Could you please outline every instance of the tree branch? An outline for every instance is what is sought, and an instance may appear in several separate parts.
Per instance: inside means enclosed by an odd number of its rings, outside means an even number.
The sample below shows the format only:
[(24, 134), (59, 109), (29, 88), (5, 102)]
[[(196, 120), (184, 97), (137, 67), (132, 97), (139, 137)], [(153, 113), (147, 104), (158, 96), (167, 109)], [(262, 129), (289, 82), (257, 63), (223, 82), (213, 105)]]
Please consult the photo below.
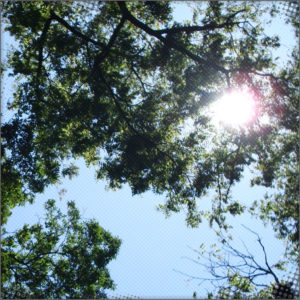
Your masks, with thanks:
[(39, 79), (42, 67), (43, 59), (43, 49), (46, 37), (46, 35), (50, 27), (50, 26), (52, 19), (53, 18), (50, 18), (45, 22), (44, 27), (42, 33), (39, 40), (39, 48), (38, 61), (37, 78)]
[(184, 32), (188, 34), (195, 32), (210, 30), (215, 30), (213, 29), (221, 28), (225, 26), (225, 23), (221, 24), (212, 23), (202, 26), (187, 26), (168, 28), (157, 30), (153, 30), (156, 32), (160, 34), (172, 34), (177, 33)]
[(145, 84), (142, 80), (138, 73), (135, 69), (133, 63), (131, 65), (131, 69), (139, 81), (145, 94), (147, 94), (146, 87), (145, 89)]
[(63, 19), (56, 15), (53, 10), (50, 10), (50, 14), (51, 18), (57, 21), (69, 30), (75, 35), (79, 37), (84, 40), (84, 41), (89, 42), (97, 46), (102, 48), (106, 46), (102, 43), (94, 40), (85, 35), (75, 28), (69, 24)]
[(120, 22), (117, 26), (112, 35), (108, 43), (100, 54), (96, 56), (93, 69), (95, 70), (95, 69), (100, 63), (100, 62), (106, 58), (117, 37), (120, 31), (126, 20), (124, 17), (122, 17)]
[[(221, 233), (221, 238), (225, 241), (222, 250), (228, 257), (223, 254), (221, 258), (216, 259), (215, 251), (210, 251), (208, 259), (204, 253), (196, 252), (201, 255), (201, 259), (206, 259), (209, 263), (201, 263), (193, 259), (186, 257), (185, 258), (197, 264), (206, 268), (212, 277), (213, 278), (202, 278), (188, 274), (175, 270), (177, 272), (187, 276), (191, 279), (209, 281), (215, 287), (214, 283), (222, 283), (221, 286), (227, 288), (231, 286), (230, 280), (232, 279), (232, 275), (237, 275), (250, 281), (254, 285), (258, 287), (270, 287), (270, 284), (260, 283), (256, 283), (257, 278), (264, 276), (272, 275), (277, 285), (280, 285), (280, 281), (269, 265), (266, 252), (263, 244), (258, 234), (243, 225), (242, 226), (253, 233), (258, 237), (258, 241), (263, 250), (265, 260), (264, 264), (266, 267), (259, 265), (254, 258), (252, 254), (248, 251), (247, 247), (245, 247), (248, 253), (248, 255), (234, 248), (225, 238)], [(229, 261), (231, 256), (242, 259), (242, 262), (232, 263)], [(228, 286), (225, 285), (227, 281)], [(227, 272), (230, 271), (230, 274)]]
[(45, 22), (44, 27), (42, 33), (39, 40), (38, 59), (38, 63), (37, 72), (36, 70), (37, 75), (35, 81), (35, 91), (38, 101), (43, 102), (43, 97), (41, 97), (40, 89), (39, 88), (39, 84), (41, 76), (42, 66), (44, 58), (43, 57), (43, 50), (46, 37), (48, 30), (49, 30), (52, 19), (52, 17), (51, 17)]
[(192, 53), (184, 47), (180, 45), (176, 42), (176, 40), (171, 37), (166, 38), (162, 36), (162, 33), (152, 29), (145, 24), (135, 18), (128, 10), (125, 2), (118, 2), (118, 4), (124, 17), (134, 25), (137, 27), (141, 29), (150, 35), (155, 37), (159, 40), (165, 45), (170, 48), (172, 48), (187, 56), (200, 64), (205, 65), (225, 74), (228, 74), (228, 70), (211, 62), (209, 62), (198, 56)]
[(264, 255), (265, 263), (267, 267), (269, 272), (274, 278), (277, 284), (279, 284), (279, 280), (278, 278), (269, 265), (267, 258), (267, 256), (264, 245), (262, 243), (260, 236), (255, 232), (250, 229), (244, 225), (241, 225), (245, 228), (254, 234), (258, 237), (258, 241), (263, 251)]
[(201, 26), (184, 26), (171, 28), (167, 28), (154, 31), (160, 34), (170, 33), (171, 34), (180, 32), (184, 32), (188, 34), (195, 32), (210, 30), (213, 30), (223, 28), (230, 25), (237, 25), (241, 23), (242, 22), (236, 22), (230, 23), (228, 22), (238, 14), (247, 10), (243, 9), (242, 9), (238, 11), (229, 16), (228, 17), (224, 23), (220, 24), (218, 24), (215, 22)]

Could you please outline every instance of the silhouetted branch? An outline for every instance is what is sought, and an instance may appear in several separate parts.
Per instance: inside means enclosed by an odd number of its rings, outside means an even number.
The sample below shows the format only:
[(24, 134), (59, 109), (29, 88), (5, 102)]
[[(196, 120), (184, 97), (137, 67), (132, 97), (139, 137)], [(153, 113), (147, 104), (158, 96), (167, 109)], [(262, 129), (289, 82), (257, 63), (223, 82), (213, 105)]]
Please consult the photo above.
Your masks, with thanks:
[(134, 25), (139, 28), (141, 29), (150, 35), (155, 37), (168, 47), (176, 50), (202, 65), (205, 65), (225, 74), (228, 74), (228, 70), (222, 67), (217, 65), (210, 61), (210, 62), (194, 54), (188, 50), (183, 46), (179, 45), (174, 38), (170, 37), (166, 38), (162, 36), (162, 33), (156, 30), (154, 30), (134, 17), (129, 11), (126, 6), (126, 2), (118, 2), (118, 4), (124, 17)]
[(106, 46), (102, 43), (98, 41), (92, 39), (85, 35), (77, 29), (69, 24), (63, 19), (61, 18), (56, 14), (55, 14), (53, 10), (51, 10), (50, 13), (51, 18), (57, 21), (69, 30), (75, 35), (79, 37), (85, 41), (94, 44), (94, 45), (102, 48)]
[[(182, 257), (205, 268), (208, 272), (210, 276), (205, 277), (201, 277), (185, 273), (178, 270), (173, 270), (176, 272), (186, 276), (190, 279), (195, 280), (200, 280), (199, 286), (204, 282), (210, 282), (214, 287), (218, 286), (219, 291), (233, 288), (231, 281), (235, 276), (237, 276), (242, 279), (243, 278), (249, 281), (253, 286), (258, 287), (268, 288), (272, 291), (271, 285), (259, 282), (256, 280), (261, 277), (271, 275), (274, 279), (277, 287), (282, 283), (272, 269), (267, 258), (267, 253), (259, 235), (247, 227), (243, 225), (244, 229), (245, 228), (258, 237), (257, 241), (264, 255), (264, 264), (260, 264), (249, 251), (245, 244), (243, 243), (247, 253), (245, 253), (233, 247), (225, 237), (224, 237), (221, 232), (220, 237), (222, 241), (221, 253), (218, 249), (219, 255), (216, 254), (216, 251), (203, 252), (194, 250), (201, 257), (200, 261), (188, 257)], [(235, 258), (238, 260), (233, 262), (229, 258)], [(235, 287), (236, 291), (239, 292), (238, 287)], [(201, 260), (206, 260), (202, 263)]]

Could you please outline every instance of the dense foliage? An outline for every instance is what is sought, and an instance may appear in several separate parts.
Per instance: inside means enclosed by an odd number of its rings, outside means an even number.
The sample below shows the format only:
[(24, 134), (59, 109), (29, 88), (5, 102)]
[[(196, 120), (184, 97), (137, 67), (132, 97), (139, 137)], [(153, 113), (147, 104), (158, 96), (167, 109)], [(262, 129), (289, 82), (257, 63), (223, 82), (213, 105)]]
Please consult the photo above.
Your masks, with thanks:
[[(299, 224), (298, 181), (299, 173), (298, 163), (299, 143), (298, 138), (299, 60), (297, 48), (281, 70), (272, 58), (272, 50), (280, 46), (278, 37), (268, 37), (259, 18), (272, 7), (258, 2), (201, 2), (193, 4), (193, 20), (178, 23), (172, 16), (172, 5), (168, 2), (66, 2), (2, 2), (2, 15), (7, 24), (6, 28), (19, 44), (11, 54), (8, 63), (12, 75), (18, 82), (10, 108), (16, 111), (15, 116), (2, 126), (2, 222), (6, 222), (11, 208), (33, 200), (35, 194), (43, 192), (45, 187), (58, 181), (60, 177), (77, 173), (75, 165), (62, 169), (65, 159), (83, 157), (88, 165), (98, 165), (97, 178), (107, 180), (110, 188), (118, 188), (127, 183), (135, 195), (150, 190), (166, 196), (166, 202), (159, 207), (167, 214), (187, 208), (187, 224), (197, 227), (204, 217), (213, 225), (226, 229), (226, 214), (242, 214), (247, 208), (242, 201), (232, 198), (230, 189), (242, 179), (246, 167), (256, 171), (250, 184), (264, 186), (270, 190), (265, 199), (255, 202), (248, 209), (266, 222), (271, 222), (279, 237), (288, 241), (289, 256), (298, 256)], [(219, 131), (211, 123), (207, 112), (209, 105), (226, 92), (247, 88), (256, 101), (256, 115), (246, 128), (225, 128)], [(202, 201), (211, 201), (211, 209), (204, 211), (201, 206)], [(206, 197), (211, 190), (215, 190), (215, 197)], [(265, 115), (270, 116), (268, 124), (262, 121)], [(186, 130), (187, 124), (193, 124), (192, 129)]]
[(81, 222), (79, 212), (73, 202), (69, 202), (67, 215), (62, 214), (60, 210), (56, 208), (54, 200), (48, 200), (45, 206), (46, 212), (43, 224), (39, 223), (30, 226), (26, 223), (22, 228), (11, 234), (4, 231), (2, 235), (1, 264), (2, 273), (1, 278), (2, 285), (1, 290), (3, 298), (106, 298), (105, 290), (115, 288), (109, 274), (107, 264), (116, 257), (121, 241), (102, 228), (96, 221), (92, 220)]

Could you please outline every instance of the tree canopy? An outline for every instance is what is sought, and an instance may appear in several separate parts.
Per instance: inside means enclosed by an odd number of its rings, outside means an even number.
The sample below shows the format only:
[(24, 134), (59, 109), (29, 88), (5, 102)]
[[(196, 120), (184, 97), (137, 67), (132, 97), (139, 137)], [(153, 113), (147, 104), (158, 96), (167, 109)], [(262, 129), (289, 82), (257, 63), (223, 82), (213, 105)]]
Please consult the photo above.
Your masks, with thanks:
[[(250, 209), (266, 222), (271, 222), (279, 238), (288, 240), (292, 254), (296, 255), (299, 232), (299, 207), (298, 200), (299, 180), (298, 158), (299, 148), (298, 138), (299, 56), (296, 48), (288, 62), (280, 70), (272, 56), (272, 50), (280, 46), (278, 37), (267, 36), (259, 19), (268, 9), (264, 4), (244, 2), (211, 2), (194, 4), (192, 20), (184, 22), (174, 20), (170, 2), (94, 2), (92, 10), (89, 3), (77, 2), (36, 2), (2, 2), (2, 15), (7, 24), (6, 28), (18, 43), (18, 48), (11, 53), (8, 63), (11, 73), (18, 81), (13, 100), (9, 107), (16, 110), (15, 116), (2, 126), (2, 147), (4, 179), (3, 192), (2, 219), (5, 223), (11, 207), (33, 200), (35, 194), (43, 191), (45, 187), (58, 181), (62, 176), (75, 174), (75, 166), (63, 169), (62, 163), (65, 159), (83, 157), (88, 165), (93, 164), (98, 167), (97, 177), (108, 181), (109, 187), (118, 188), (127, 183), (135, 195), (149, 190), (166, 196), (166, 202), (160, 207), (167, 214), (187, 208), (187, 224), (197, 227), (203, 218), (226, 229), (226, 214), (238, 215), (247, 210), (242, 202), (231, 197), (231, 188), (242, 179), (245, 168), (252, 168), (256, 173), (250, 184), (274, 188), (261, 202), (255, 202)], [(228, 91), (247, 88), (255, 100), (257, 109), (254, 118), (246, 128), (215, 130), (207, 113), (208, 106)], [(217, 195), (211, 199), (211, 208), (208, 212), (201, 209), (201, 201), (208, 201), (206, 196), (211, 189)], [(192, 119), (192, 130), (186, 130), (186, 123)], [(267, 114), (271, 121), (263, 124), (262, 119)]]
[(43, 224), (39, 223), (30, 226), (26, 223), (22, 228), (11, 234), (4, 230), (2, 234), (1, 265), (2, 298), (106, 298), (105, 290), (115, 288), (109, 274), (107, 264), (116, 257), (121, 243), (120, 239), (114, 237), (100, 226), (96, 221), (92, 220), (81, 222), (79, 212), (75, 206), (74, 202), (68, 202), (68, 210), (66, 215), (56, 208), (54, 200), (48, 200), (45, 205), (46, 212)]

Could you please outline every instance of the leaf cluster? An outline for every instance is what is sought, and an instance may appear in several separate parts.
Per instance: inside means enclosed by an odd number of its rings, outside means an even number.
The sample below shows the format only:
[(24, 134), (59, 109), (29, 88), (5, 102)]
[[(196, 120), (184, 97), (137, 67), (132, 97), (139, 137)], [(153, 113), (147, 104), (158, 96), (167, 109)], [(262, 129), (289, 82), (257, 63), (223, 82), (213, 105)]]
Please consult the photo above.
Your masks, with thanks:
[(95, 220), (80, 221), (79, 211), (75, 206), (74, 202), (68, 202), (67, 215), (63, 214), (55, 205), (55, 200), (48, 200), (45, 205), (46, 214), (43, 224), (39, 223), (30, 226), (26, 224), (20, 229), (10, 235), (3, 228), (2, 249), (2, 285), (1, 290), (3, 298), (105, 298), (105, 289), (113, 289), (114, 285), (107, 268), (109, 262), (116, 258), (121, 242), (119, 238), (114, 237), (106, 231)]

